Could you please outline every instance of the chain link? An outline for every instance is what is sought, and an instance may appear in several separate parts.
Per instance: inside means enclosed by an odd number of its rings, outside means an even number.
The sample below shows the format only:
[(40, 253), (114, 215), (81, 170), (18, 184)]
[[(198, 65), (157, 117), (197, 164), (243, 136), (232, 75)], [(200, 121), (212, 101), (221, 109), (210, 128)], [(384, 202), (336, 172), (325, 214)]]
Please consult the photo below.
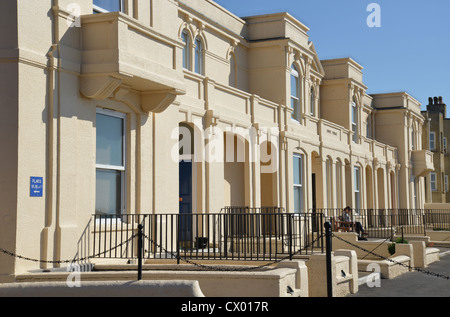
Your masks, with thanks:
[[(229, 266), (222, 266), (204, 265), (188, 259), (188, 258), (167, 250), (153, 241), (152, 239), (145, 235), (143, 236), (158, 248), (169, 254), (176, 259), (206, 270), (215, 271), (251, 271), (261, 269), (281, 262), (288, 259), (297, 254), (299, 254), (311, 246), (324, 236), (322, 234), (315, 239), (310, 243), (292, 254), (259, 266), (240, 268), (232, 268)], [(65, 264), (88, 260), (89, 259), (95, 258), (112, 251), (129, 242), (138, 236), (134, 234), (127, 240), (115, 246), (108, 250), (102, 251), (97, 254), (80, 258), (69, 260), (41, 260), (23, 256), (0, 248), (0, 252), (13, 257), (28, 261), (51, 264)], [(376, 253), (344, 239), (334, 234), (331, 236), (354, 247), (374, 256), (409, 269), (429, 275), (448, 280), (450, 280), (450, 277), (442, 274), (433, 272), (402, 263)]]
[(288, 255), (284, 257), (264, 264), (259, 266), (246, 267), (236, 268), (232, 268), (229, 266), (216, 266), (200, 264), (188, 259), (187, 257), (182, 257), (177, 254), (167, 250), (156, 243), (150, 238), (144, 234), (144, 237), (157, 247), (161, 249), (165, 252), (172, 255), (175, 258), (192, 265), (206, 270), (213, 271), (251, 271), (264, 268), (291, 258), (291, 256), (298, 254), (314, 244), (321, 238), (323, 237), (323, 235), (319, 236), (314, 240), (302, 249), (298, 250), (291, 255)]
[(388, 261), (397, 265), (399, 265), (408, 268), (409, 270), (413, 270), (419, 272), (429, 275), (448, 280), (450, 280), (450, 276), (442, 275), (444, 274), (437, 273), (422, 269), (422, 268), (413, 267), (410, 265), (405, 264), (400, 262), (398, 262), (390, 258), (377, 254), (372, 251), (365, 249), (358, 245), (353, 243), (333, 234), (332, 235), (332, 236), (346, 243), (367, 253)]
[(93, 255), (80, 258), (75, 258), (71, 260), (45, 260), (35, 259), (16, 254), (12, 252), (0, 248), (0, 252), (6, 255), (28, 261), (41, 263), (48, 264), (65, 264), (83, 261), (85, 261), (89, 259), (100, 257), (102, 255), (112, 251), (129, 242), (137, 236), (137, 234), (133, 234), (130, 238), (108, 250), (103, 251)]

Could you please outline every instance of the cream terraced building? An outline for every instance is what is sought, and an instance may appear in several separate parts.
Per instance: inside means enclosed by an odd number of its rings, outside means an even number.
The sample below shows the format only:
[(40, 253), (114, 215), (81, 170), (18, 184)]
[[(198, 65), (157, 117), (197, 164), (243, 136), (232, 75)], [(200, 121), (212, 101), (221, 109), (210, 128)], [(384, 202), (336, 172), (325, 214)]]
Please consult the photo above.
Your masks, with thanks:
[[(156, 213), (219, 213), (224, 206), (280, 206), (290, 213), (304, 213), (319, 208), (423, 208), (426, 196), (424, 178), (433, 168), (433, 154), (421, 147), (423, 120), (419, 102), (405, 92), (369, 95), (363, 81), (362, 66), (350, 58), (320, 60), (305, 25), (286, 12), (239, 18), (211, 0), (7, 0), (0, 3), (0, 121), (1, 157), (0, 176), (0, 248), (43, 261), (55, 261), (73, 258), (77, 244), (93, 214)], [(0, 254), (0, 273), (3, 279), (31, 270), (50, 266)]]

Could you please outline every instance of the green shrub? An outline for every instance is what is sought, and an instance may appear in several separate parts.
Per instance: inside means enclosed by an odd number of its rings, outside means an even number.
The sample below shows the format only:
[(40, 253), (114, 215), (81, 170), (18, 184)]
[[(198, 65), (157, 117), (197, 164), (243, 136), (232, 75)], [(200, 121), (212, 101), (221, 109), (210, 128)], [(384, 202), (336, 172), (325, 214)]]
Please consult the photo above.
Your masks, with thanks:
[(397, 243), (406, 244), (409, 242), (406, 239), (399, 237), (396, 241), (389, 244), (388, 247), (388, 251), (390, 255), (396, 254), (395, 253), (395, 246)]

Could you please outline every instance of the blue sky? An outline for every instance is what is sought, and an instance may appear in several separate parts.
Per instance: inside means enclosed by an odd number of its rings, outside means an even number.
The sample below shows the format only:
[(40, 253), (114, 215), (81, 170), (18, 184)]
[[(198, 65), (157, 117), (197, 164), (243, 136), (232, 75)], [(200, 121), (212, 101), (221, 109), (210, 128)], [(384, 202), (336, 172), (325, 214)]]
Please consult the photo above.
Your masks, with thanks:
[[(350, 57), (363, 66), (363, 79), (368, 88), (368, 94), (405, 91), (422, 103), (422, 108), (428, 104), (428, 96), (443, 96), (444, 101), (450, 106), (450, 1), (446, 0), (306, 0), (215, 0), (219, 4), (239, 17), (278, 12), (288, 12), (311, 29), (309, 35), (317, 50), (320, 59)], [(370, 3), (377, 3), (380, 7), (381, 27), (369, 28), (366, 21), (369, 15), (367, 8)]]

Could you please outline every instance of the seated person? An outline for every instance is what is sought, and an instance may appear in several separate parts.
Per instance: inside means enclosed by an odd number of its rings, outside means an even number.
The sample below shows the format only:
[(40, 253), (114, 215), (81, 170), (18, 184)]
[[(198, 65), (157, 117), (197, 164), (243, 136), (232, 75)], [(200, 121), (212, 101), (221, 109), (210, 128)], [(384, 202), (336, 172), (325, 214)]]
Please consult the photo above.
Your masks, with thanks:
[[(352, 225), (353, 223), (351, 220), (351, 209), (348, 205), (343, 211), (342, 215), (340, 217), (341, 220), (348, 223), (348, 225)], [(361, 223), (359, 222), (354, 222), (354, 224), (355, 230), (358, 235), (358, 239), (361, 240), (366, 240), (368, 239), (364, 238), (365, 232), (363, 227)]]

